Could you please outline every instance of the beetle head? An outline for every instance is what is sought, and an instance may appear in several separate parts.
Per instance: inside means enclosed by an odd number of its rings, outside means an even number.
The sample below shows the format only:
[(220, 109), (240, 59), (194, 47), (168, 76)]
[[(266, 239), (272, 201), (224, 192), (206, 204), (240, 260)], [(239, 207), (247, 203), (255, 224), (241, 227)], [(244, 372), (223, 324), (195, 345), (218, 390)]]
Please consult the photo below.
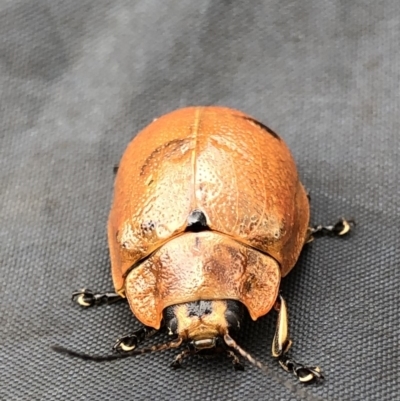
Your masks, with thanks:
[(209, 351), (213, 352), (213, 349), (222, 349), (234, 351), (265, 372), (269, 373), (268, 368), (239, 346), (229, 334), (239, 330), (244, 313), (244, 307), (240, 302), (232, 300), (205, 300), (173, 305), (166, 308), (163, 313), (164, 324), (170, 334), (175, 337), (172, 341), (119, 354), (104, 355), (91, 355), (75, 351), (59, 346), (52, 346), (53, 350), (73, 357), (100, 362), (115, 360), (143, 354), (178, 348), (185, 344), (188, 346), (188, 352), (182, 355), (195, 354)]
[(231, 300), (202, 300), (198, 301), (185, 303), (170, 306), (165, 309), (163, 315), (165, 324), (170, 335), (174, 335), (193, 346), (197, 350), (202, 350), (216, 347), (218, 338), (222, 338), (226, 333), (238, 331), (243, 317), (243, 306), (240, 302)]

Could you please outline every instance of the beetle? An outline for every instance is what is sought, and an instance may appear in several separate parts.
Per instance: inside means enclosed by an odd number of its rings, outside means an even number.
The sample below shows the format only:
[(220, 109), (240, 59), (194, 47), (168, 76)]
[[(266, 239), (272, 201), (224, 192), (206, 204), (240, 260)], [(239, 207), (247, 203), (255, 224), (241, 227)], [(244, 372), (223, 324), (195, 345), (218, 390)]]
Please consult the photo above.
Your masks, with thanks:
[[(272, 345), (272, 354), (286, 371), (291, 372), (303, 383), (323, 377), (319, 366), (306, 366), (289, 357), (288, 351), (292, 343), (289, 336), (287, 304), (279, 291), (281, 279), (287, 275), (295, 265), (303, 246), (319, 234), (343, 235), (350, 231), (351, 222), (343, 219), (330, 226), (309, 227), (310, 212), (308, 195), (300, 181), (294, 160), (285, 142), (274, 131), (245, 113), (230, 108), (214, 107), (188, 107), (174, 111), (155, 120), (135, 137), (126, 149), (117, 171), (114, 189), (114, 197), (108, 221), (108, 239), (115, 292), (96, 293), (86, 289), (75, 292), (72, 298), (85, 307), (126, 299), (135, 317), (143, 324), (142, 328), (119, 339), (113, 348), (121, 354), (106, 356), (92, 356), (58, 347), (57, 351), (86, 359), (107, 360), (188, 345), (175, 359), (172, 365), (178, 367), (185, 356), (223, 349), (231, 356), (236, 369), (242, 369), (237, 353), (265, 371), (266, 367), (240, 347), (233, 338), (247, 310), (254, 321), (274, 309), (278, 311), (277, 326)], [(164, 327), (174, 339), (166, 344), (135, 350), (139, 343)]]

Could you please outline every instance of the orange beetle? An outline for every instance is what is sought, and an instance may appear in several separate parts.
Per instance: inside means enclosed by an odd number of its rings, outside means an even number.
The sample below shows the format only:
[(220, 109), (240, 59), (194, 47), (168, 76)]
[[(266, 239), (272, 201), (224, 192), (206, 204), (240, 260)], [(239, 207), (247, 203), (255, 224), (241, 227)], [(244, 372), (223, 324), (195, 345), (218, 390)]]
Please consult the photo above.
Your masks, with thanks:
[[(189, 107), (172, 112), (157, 119), (137, 135), (124, 153), (116, 176), (114, 198), (108, 222), (108, 236), (115, 293), (95, 293), (85, 289), (73, 294), (82, 307), (126, 298), (136, 318), (145, 326), (141, 329), (121, 338), (114, 348), (129, 355), (177, 347), (184, 342), (190, 346), (175, 358), (173, 365), (178, 366), (185, 355), (220, 347), (227, 349), (236, 368), (242, 367), (234, 350), (264, 370), (263, 365), (242, 349), (231, 336), (240, 326), (244, 310), (255, 320), (269, 312), (274, 306), (279, 310), (277, 328), (272, 347), (272, 355), (278, 359), (284, 369), (293, 373), (303, 382), (322, 377), (320, 368), (303, 366), (286, 355), (291, 343), (288, 332), (286, 303), (279, 294), (280, 281), (294, 266), (304, 245), (316, 233), (345, 234), (351, 226), (344, 219), (332, 226), (309, 228), (309, 203), (306, 191), (300, 181), (292, 155), (282, 139), (266, 126), (240, 111), (222, 107)], [(157, 331), (164, 326), (175, 339), (166, 344), (134, 351), (139, 341)], [(115, 359), (120, 356), (93, 357), (68, 350), (71, 355), (97, 360)]]

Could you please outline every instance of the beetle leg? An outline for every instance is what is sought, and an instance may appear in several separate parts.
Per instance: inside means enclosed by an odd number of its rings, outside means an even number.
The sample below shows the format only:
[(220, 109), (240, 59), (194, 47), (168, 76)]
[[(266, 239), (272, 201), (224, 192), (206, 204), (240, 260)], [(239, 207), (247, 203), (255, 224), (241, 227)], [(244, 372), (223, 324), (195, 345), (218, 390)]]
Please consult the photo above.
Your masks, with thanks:
[(240, 361), (239, 357), (231, 350), (227, 350), (227, 353), (228, 357), (232, 358), (232, 363), (235, 371), (239, 371), (238, 370), (242, 371), (244, 370), (244, 366)]
[(342, 236), (348, 233), (351, 229), (354, 224), (355, 226), (355, 220), (347, 220), (343, 218), (334, 224), (325, 226), (321, 225), (314, 226), (308, 228), (307, 235), (305, 243), (313, 242), (314, 236), (332, 235), (335, 236)]
[(138, 344), (158, 332), (158, 330), (145, 326), (144, 326), (139, 329), (122, 337), (117, 340), (113, 347), (113, 350), (120, 353), (128, 352), (132, 351), (136, 348)]
[(313, 381), (322, 379), (324, 378), (322, 373), (320, 367), (316, 366), (306, 366), (302, 364), (297, 362), (293, 359), (286, 356), (287, 355), (283, 355), (279, 358), (279, 362), (281, 366), (285, 371), (293, 373), (297, 377), (300, 382), (305, 383), (309, 383)]
[(182, 367), (182, 360), (186, 357), (194, 353), (192, 349), (188, 348), (187, 348), (177, 355), (174, 360), (171, 364), (170, 366), (176, 369)]
[(79, 304), (80, 306), (84, 307), (88, 307), (96, 305), (107, 304), (111, 304), (125, 299), (118, 294), (105, 292), (103, 293), (96, 293), (88, 289), (82, 289), (77, 291), (72, 294), (72, 300)]
[(293, 373), (301, 382), (305, 383), (324, 378), (323, 377), (321, 370), (318, 366), (306, 366), (287, 356), (287, 354), (292, 344), (292, 342), (289, 337), (288, 322), (288, 315), (286, 303), (281, 295), (279, 295), (280, 303), (278, 308), (277, 303), (275, 308), (279, 310), (276, 330), (272, 346), (272, 357), (278, 358), (278, 362), (285, 371)]
[(292, 344), (292, 342), (289, 337), (288, 322), (288, 316), (286, 303), (281, 295), (279, 295), (280, 302), (276, 329), (272, 345), (272, 357), (279, 358), (289, 350)]

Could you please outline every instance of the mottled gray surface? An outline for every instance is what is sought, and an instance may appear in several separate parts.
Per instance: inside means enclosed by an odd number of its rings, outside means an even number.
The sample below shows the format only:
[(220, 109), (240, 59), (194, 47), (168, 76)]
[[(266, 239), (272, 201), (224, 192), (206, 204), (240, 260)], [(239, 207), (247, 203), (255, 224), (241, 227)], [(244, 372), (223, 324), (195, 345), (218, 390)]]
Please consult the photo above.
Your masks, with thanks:
[[(0, 136), (1, 173), (0, 242), (0, 400), (240, 400), (251, 399), (290, 400), (318, 398), (325, 400), (394, 400), (400, 392), (399, 367), (399, 205), (400, 55), (399, 48), (400, 2), (396, 1), (218, 1), (28, 0), (0, 0)], [(137, 325), (124, 304), (83, 311), (69, 301), (71, 290), (85, 286), (97, 289), (112, 289), (105, 229), (113, 183), (113, 168), (132, 136), (155, 117), (178, 107), (196, 104), (221, 104), (242, 109), (277, 130), (293, 150), (303, 181), (312, 194), (312, 222), (330, 222), (343, 215), (355, 217), (359, 225), (349, 239), (321, 239), (309, 247), (282, 286), (290, 308), (294, 355), (304, 361), (321, 364), (327, 376), (324, 383), (307, 387), (307, 395), (298, 398), (279, 382), (277, 377), (295, 384), (294, 380), (279, 369), (269, 355), (275, 316), (247, 324), (240, 339), (241, 345), (267, 364), (273, 373), (269, 376), (250, 366), (243, 372), (232, 372), (230, 362), (222, 358), (210, 361), (193, 358), (178, 372), (168, 368), (174, 351), (104, 364), (76, 361), (50, 351), (49, 345), (57, 343), (87, 352), (108, 353), (115, 339)]]

